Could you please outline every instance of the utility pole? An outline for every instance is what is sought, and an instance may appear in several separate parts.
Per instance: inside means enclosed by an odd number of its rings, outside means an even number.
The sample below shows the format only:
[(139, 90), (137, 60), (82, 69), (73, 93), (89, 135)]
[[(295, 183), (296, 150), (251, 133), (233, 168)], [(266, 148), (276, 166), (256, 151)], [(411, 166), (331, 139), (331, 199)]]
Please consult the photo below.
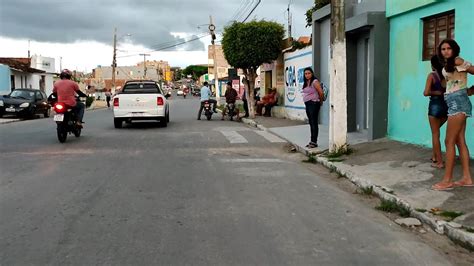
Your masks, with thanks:
[(115, 81), (116, 77), (116, 57), (116, 53), (117, 35), (117, 28), (114, 29), (113, 46), (113, 53), (112, 70), (112, 89), (111, 87), (112, 93), (115, 93), (116, 89), (116, 85)]
[(330, 53), (331, 57), (330, 68), (330, 87), (331, 91), (329, 95), (330, 110), (329, 141), (329, 148), (330, 152), (347, 150), (347, 78), (346, 51), (345, 28), (345, 9), (344, 0), (331, 0), (331, 49)]
[(60, 57), (60, 73), (62, 70), (62, 57)]
[(144, 57), (144, 62), (143, 60), (144, 68), (144, 72), (143, 79), (146, 79), (146, 74), (147, 70), (146, 63), (146, 56), (150, 56), (150, 54), (145, 54), (145, 53), (143, 54), (139, 54), (139, 55)]
[(288, 10), (287, 8), (288, 16), (288, 38), (290, 39), (292, 36), (291, 27), (292, 29), (292, 19), (290, 11), (290, 4), (288, 4)]
[(213, 60), (214, 78), (214, 82), (216, 93), (216, 100), (219, 104), (220, 96), (220, 90), (218, 84), (218, 75), (216, 57), (217, 59), (216, 53), (217, 55), (215, 44), (216, 35), (215, 34), (215, 26), (213, 23), (212, 16), (210, 16), (210, 20), (209, 29), (211, 36), (211, 42), (213, 49)]

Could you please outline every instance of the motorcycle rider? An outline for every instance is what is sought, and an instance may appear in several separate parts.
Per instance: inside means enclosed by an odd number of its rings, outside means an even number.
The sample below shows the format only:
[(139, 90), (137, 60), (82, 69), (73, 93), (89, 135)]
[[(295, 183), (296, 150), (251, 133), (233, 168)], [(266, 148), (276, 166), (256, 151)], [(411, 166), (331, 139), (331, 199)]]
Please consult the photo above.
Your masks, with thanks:
[(78, 84), (71, 80), (72, 74), (70, 70), (65, 69), (60, 72), (60, 80), (55, 82), (54, 85), (53, 92), (51, 96), (55, 96), (57, 99), (57, 101), (63, 103), (74, 110), (78, 119), (77, 126), (82, 127), (82, 121), (84, 114), (85, 109), (85, 105), (80, 101), (76, 101), (76, 93), (80, 97), (87, 97), (87, 95), (82, 92), (79, 88)]
[(183, 98), (187, 98), (186, 97), (189, 92), (189, 88), (187, 87), (185, 87), (183, 91)]
[[(225, 94), (226, 103), (226, 107), (223, 109), (222, 116), (221, 120), (224, 120), (225, 116), (227, 113), (229, 104), (234, 104), (234, 115), (236, 115), (238, 120), (239, 116), (239, 110), (235, 105), (238, 95), (237, 91), (233, 88), (232, 89), (232, 84), (231, 82), (227, 82), (227, 86)], [(233, 118), (234, 117), (230, 117), (231, 121)]]
[(212, 94), (212, 93), (208, 86), (209, 85), (208, 82), (204, 82), (200, 92), (201, 94), (201, 99), (200, 97), (201, 102), (197, 120), (201, 120), (201, 117), (202, 111), (204, 107), (204, 103), (207, 101), (213, 105), (213, 112), (216, 113), (217, 113), (217, 109), (216, 111), (217, 105), (217, 101), (213, 99), (210, 98)]

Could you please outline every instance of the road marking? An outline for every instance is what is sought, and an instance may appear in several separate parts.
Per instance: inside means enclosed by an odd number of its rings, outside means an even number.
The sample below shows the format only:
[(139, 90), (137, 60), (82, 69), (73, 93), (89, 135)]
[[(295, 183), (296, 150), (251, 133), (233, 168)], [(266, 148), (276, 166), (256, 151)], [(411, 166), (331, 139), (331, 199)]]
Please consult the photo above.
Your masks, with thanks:
[(238, 132), (234, 131), (220, 131), (230, 142), (231, 143), (235, 144), (242, 143), (248, 143), (248, 141), (241, 135)]
[(248, 158), (244, 159), (221, 159), (220, 161), (224, 162), (237, 163), (285, 163), (282, 160), (273, 158)]
[(10, 152), (6, 152), (0, 155), (10, 155), (15, 154), (22, 155), (34, 155), (38, 156), (53, 155), (51, 156), (60, 155), (81, 155), (94, 154), (96, 153), (92, 150), (78, 149), (77, 150), (73, 150), (53, 151), (41, 151), (21, 152), (16, 152), (18, 151)]
[(286, 141), (280, 138), (273, 134), (266, 131), (262, 131), (256, 130), (254, 132), (260, 135), (266, 139), (267, 140), (273, 143), (282, 143), (286, 142)]
[(217, 127), (212, 130), (223, 132), (221, 131), (250, 131), (251, 129), (247, 127), (243, 127), (236, 126), (232, 127)]

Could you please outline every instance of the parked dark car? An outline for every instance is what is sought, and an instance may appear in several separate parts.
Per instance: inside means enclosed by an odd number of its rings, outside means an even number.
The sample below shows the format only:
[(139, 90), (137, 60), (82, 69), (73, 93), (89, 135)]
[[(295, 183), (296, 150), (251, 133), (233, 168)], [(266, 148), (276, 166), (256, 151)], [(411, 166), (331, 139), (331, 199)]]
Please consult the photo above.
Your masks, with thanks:
[(40, 90), (30, 89), (14, 89), (11, 93), (0, 98), (0, 117), (10, 114), (18, 117), (29, 118), (33, 118), (38, 114), (42, 114), (45, 118), (50, 116), (51, 105), (48, 103), (46, 94)]

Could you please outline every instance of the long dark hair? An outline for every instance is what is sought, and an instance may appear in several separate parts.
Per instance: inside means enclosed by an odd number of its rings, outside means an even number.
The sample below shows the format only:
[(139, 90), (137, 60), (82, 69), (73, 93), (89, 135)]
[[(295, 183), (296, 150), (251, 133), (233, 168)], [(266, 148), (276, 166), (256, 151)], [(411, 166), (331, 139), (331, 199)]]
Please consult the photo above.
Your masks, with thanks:
[[(445, 63), (445, 68), (446, 72), (454, 72), (455, 70), (455, 58), (459, 56), (460, 52), (460, 48), (456, 41), (455, 41), (451, 39), (445, 39), (439, 44), (438, 49), (438, 57), (444, 61)], [(449, 58), (445, 59), (442, 55), (441, 50), (441, 46), (446, 43), (449, 44), (452, 50), (452, 56)]]
[[(303, 84), (303, 88), (308, 87), (306, 86), (311, 86), (314, 80), (316, 80), (316, 78), (314, 72), (311, 67), (306, 67), (303, 72), (304, 83)], [(312, 75), (311, 79), (309, 83), (310, 84), (307, 84), (307, 80), (305, 76), (304, 77), (304, 73), (307, 71), (310, 71)]]
[(431, 65), (433, 69), (437, 72), (440, 79), (441, 80), (445, 79), (442, 73), (443, 66), (438, 55), (433, 55), (431, 58)]

